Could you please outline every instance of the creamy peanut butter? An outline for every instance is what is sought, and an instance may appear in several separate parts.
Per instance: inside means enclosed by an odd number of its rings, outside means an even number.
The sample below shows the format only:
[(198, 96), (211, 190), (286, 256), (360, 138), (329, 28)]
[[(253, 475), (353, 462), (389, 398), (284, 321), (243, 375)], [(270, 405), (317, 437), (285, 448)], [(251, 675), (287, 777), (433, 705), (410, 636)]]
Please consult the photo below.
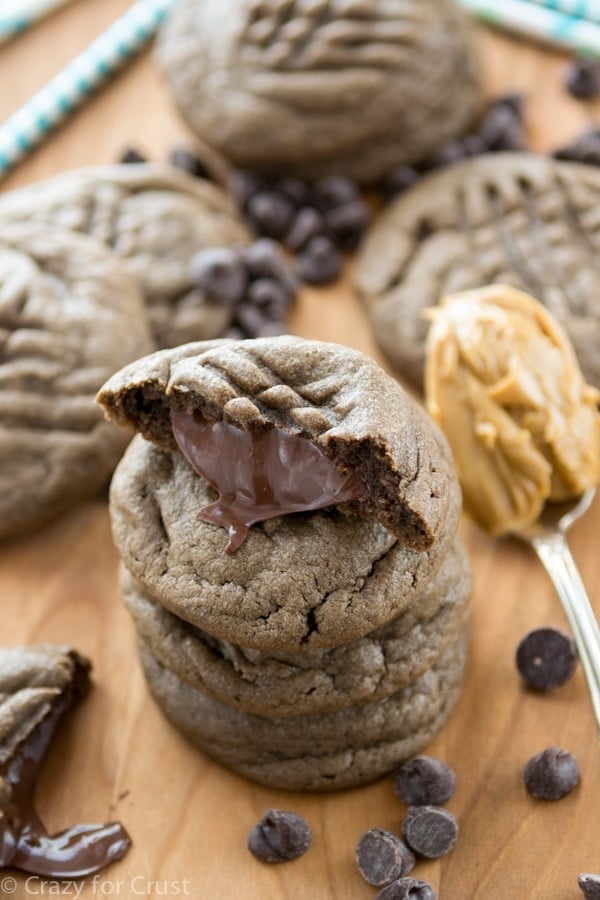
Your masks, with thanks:
[(425, 388), (427, 408), (449, 439), (463, 491), (465, 510), (489, 532), (498, 535), (529, 525), (537, 519), (545, 503), (573, 498), (600, 482), (600, 418), (597, 407), (600, 393), (584, 381), (573, 348), (563, 329), (541, 304), (525, 293), (501, 284), (450, 296), (429, 313), (431, 321), (426, 350)]

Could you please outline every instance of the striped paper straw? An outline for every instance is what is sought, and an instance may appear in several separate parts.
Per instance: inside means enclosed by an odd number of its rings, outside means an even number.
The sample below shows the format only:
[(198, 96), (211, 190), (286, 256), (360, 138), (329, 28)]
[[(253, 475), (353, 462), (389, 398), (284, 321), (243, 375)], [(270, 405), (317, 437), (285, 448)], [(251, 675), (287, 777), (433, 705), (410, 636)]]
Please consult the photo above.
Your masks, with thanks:
[(94, 91), (123, 65), (152, 38), (158, 27), (178, 0), (138, 0), (132, 7), (0, 127), (0, 176), (6, 173), (24, 156), (37, 145), (60, 123), (70, 116)]
[(600, 0), (531, 0), (537, 4), (564, 14), (578, 18), (585, 19), (600, 25)]
[(460, 0), (460, 4), (489, 24), (529, 36), (541, 41), (558, 45), (588, 56), (600, 56), (600, 25), (556, 10), (531, 0)]
[(0, 0), (0, 44), (21, 33), (48, 14), (73, 0)]

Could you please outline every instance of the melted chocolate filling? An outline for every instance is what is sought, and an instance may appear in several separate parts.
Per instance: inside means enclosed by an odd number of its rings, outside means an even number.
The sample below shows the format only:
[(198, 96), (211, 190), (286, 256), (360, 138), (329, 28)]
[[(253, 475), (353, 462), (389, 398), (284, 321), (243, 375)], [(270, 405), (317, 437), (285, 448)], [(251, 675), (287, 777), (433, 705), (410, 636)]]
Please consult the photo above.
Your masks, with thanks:
[(74, 701), (73, 692), (68, 689), (57, 701), (43, 721), (33, 730), (19, 747), (18, 752), (0, 767), (0, 797), (4, 798), (0, 806), (0, 867), (11, 867), (36, 875), (59, 878), (78, 878), (94, 873), (124, 856), (131, 843), (129, 836), (121, 824), (116, 822), (105, 825), (75, 825), (55, 835), (50, 836), (34, 809), (34, 795), (39, 767), (59, 720)]
[(270, 428), (259, 431), (246, 431), (223, 421), (211, 421), (183, 412), (171, 410), (171, 422), (174, 436), (181, 451), (198, 474), (205, 478), (219, 494), (218, 500), (200, 509), (198, 516), (202, 521), (218, 525), (228, 530), (229, 540), (225, 551), (234, 553), (246, 539), (250, 525), (293, 512), (309, 511), (364, 498), (365, 489), (356, 476), (343, 473), (311, 440), (278, 428)]

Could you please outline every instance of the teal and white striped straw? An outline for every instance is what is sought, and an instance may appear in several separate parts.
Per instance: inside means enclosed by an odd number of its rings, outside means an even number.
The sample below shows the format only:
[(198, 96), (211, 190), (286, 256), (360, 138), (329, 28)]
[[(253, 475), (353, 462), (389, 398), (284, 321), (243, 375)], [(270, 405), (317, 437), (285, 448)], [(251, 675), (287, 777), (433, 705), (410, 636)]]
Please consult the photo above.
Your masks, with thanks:
[(600, 25), (600, 0), (532, 0), (532, 2), (558, 12), (578, 18), (584, 19)]
[(555, 4), (541, 3), (537, 0), (460, 0), (461, 5), (489, 24), (522, 34), (544, 42), (551, 43), (588, 56), (600, 57), (600, 25), (588, 20), (568, 14), (557, 9)]
[(56, 126), (67, 118), (104, 82), (121, 67), (153, 37), (158, 27), (179, 0), (138, 0), (132, 7), (0, 127), (0, 177), (7, 172), (21, 159), (47, 136)]
[(0, 44), (22, 33), (42, 18), (60, 7), (72, 2), (72, 0), (0, 0)]

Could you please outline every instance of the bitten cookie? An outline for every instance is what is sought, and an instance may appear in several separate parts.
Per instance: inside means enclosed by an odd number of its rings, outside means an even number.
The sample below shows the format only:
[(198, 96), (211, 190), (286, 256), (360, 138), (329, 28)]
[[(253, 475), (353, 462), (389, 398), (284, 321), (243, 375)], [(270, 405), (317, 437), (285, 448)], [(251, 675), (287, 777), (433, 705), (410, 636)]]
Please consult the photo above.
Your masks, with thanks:
[(81, 499), (92, 495), (105, 484), (128, 441), (127, 435), (105, 421), (93, 398), (99, 387), (114, 370), (153, 348), (138, 284), (104, 246), (92, 238), (34, 224), (4, 224), (0, 236), (0, 468), (0, 537), (8, 537), (38, 526)]
[(171, 168), (155, 165), (140, 164), (82, 168), (0, 196), (0, 221), (38, 221), (93, 235), (113, 251), (129, 273), (138, 280), (146, 303), (151, 326), (157, 346), (174, 346), (187, 341), (218, 337), (226, 331), (233, 314), (233, 307), (213, 301), (191, 284), (190, 261), (203, 248), (249, 243), (250, 237), (224, 190), (207, 181), (190, 177)]
[(367, 307), (379, 345), (405, 379), (422, 388), (425, 340), (428, 326), (424, 311), (438, 303), (444, 296), (494, 283), (504, 283), (525, 291), (543, 303), (569, 334), (587, 381), (600, 387), (600, 319), (597, 300), (600, 292), (600, 220), (596, 212), (600, 195), (600, 174), (596, 168), (529, 154), (501, 154), (476, 157), (428, 176), (392, 203), (372, 227), (360, 252), (356, 272), (356, 286)]
[(373, 182), (401, 163), (419, 161), (471, 126), (480, 101), (479, 71), (464, 14), (453, 0), (310, 0), (182, 0), (164, 26), (158, 47), (158, 57), (182, 114), (199, 136), (239, 166), (312, 178), (330, 174), (346, 175), (360, 182)]
[[(288, 337), (239, 342), (207, 342), (159, 352), (117, 373), (100, 391), (99, 400), (112, 420), (143, 432), (133, 442), (111, 484), (111, 510), (114, 538), (126, 567), (150, 595), (175, 614), (212, 635), (256, 649), (297, 650), (299, 646), (330, 647), (354, 641), (401, 614), (435, 574), (454, 540), (460, 509), (460, 490), (444, 438), (419, 406), (367, 356), (345, 347)], [(341, 503), (335, 491), (315, 508), (285, 516), (276, 508), (271, 517), (250, 527), (240, 521), (251, 512), (231, 501), (231, 484), (216, 502), (214, 490), (180, 450), (172, 428), (180, 429), (182, 415), (193, 432), (195, 420), (209, 426), (204, 447), (218, 433), (226, 442), (215, 450), (215, 473), (234, 478), (241, 459), (260, 459), (260, 446), (248, 449), (229, 442), (274, 438), (283, 442), (268, 460), (267, 472), (278, 472), (277, 489), (288, 502), (295, 491), (340, 478), (349, 490)], [(237, 551), (228, 555), (226, 527), (231, 539), (245, 536)], [(257, 471), (244, 472), (252, 482)], [(241, 496), (250, 490), (239, 484)], [(277, 470), (277, 453), (284, 466)]]

